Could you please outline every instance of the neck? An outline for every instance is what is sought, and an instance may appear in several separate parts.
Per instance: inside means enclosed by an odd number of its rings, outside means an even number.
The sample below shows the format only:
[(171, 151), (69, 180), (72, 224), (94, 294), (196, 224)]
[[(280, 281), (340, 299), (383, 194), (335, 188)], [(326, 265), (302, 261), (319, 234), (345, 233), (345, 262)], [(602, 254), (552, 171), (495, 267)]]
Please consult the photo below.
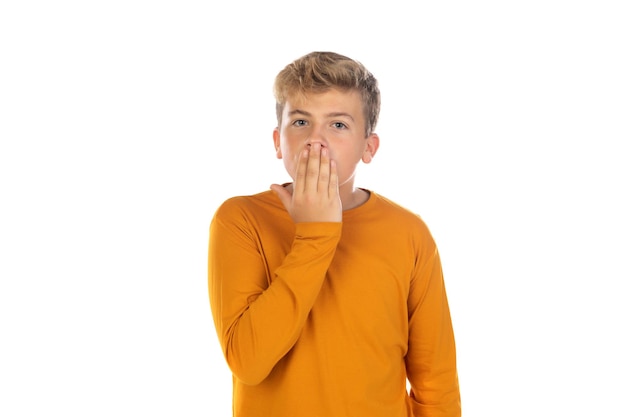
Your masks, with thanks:
[[(342, 203), (342, 211), (349, 210), (358, 207), (366, 202), (369, 198), (369, 193), (362, 189), (355, 187), (353, 183), (351, 182), (341, 185), (339, 188), (340, 199)], [(290, 192), (293, 192), (293, 182), (286, 185)]]
[(354, 187), (354, 184), (346, 185), (341, 186), (339, 190), (340, 194), (340, 198), (342, 203), (342, 210), (344, 211), (352, 209), (358, 207), (366, 202), (369, 198), (369, 193), (362, 189)]

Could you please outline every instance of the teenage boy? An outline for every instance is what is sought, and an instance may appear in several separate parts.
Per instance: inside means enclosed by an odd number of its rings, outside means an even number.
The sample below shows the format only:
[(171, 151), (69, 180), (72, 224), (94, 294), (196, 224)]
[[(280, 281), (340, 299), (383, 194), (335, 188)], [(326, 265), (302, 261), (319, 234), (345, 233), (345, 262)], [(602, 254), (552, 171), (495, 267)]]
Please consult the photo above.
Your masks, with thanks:
[(272, 135), (275, 150), (293, 181), (254, 195), (229, 198), (219, 207), (211, 221), (208, 265), (210, 302), (217, 334), (233, 377), (233, 416), (238, 417), (404, 417), (408, 416), (457, 417), (461, 415), (454, 337), (438, 250), (425, 222), (417, 215), (373, 191), (355, 187), (355, 173), (360, 162), (370, 163), (379, 148), (379, 136), (374, 132), (380, 108), (380, 95), (376, 79), (361, 63), (332, 52), (312, 52), (290, 63), (277, 75), (274, 86), (278, 124)]

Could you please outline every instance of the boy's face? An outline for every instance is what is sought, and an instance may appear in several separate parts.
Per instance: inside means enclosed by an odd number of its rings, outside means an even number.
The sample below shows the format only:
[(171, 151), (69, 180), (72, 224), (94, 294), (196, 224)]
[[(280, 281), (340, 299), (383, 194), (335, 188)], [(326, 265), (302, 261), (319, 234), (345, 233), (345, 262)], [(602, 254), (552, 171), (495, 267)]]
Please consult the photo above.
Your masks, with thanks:
[(333, 89), (323, 93), (309, 94), (304, 98), (288, 99), (283, 109), (281, 125), (274, 130), (273, 137), (278, 159), (283, 159), (286, 170), (294, 180), (298, 157), (304, 148), (317, 142), (323, 147), (328, 147), (330, 158), (336, 161), (340, 186), (353, 186), (357, 166), (359, 162), (369, 163), (378, 148), (378, 136), (374, 133), (365, 138), (365, 121), (360, 94), (355, 91), (344, 92)]

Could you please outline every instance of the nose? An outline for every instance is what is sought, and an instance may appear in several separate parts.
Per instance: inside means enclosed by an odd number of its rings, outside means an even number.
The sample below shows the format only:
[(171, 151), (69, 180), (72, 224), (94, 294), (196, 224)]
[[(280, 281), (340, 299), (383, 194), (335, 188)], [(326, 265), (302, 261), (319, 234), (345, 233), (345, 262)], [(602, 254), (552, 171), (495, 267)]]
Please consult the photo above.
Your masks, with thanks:
[(307, 141), (306, 145), (308, 148), (312, 148), (313, 144), (318, 143), (320, 144), (320, 148), (323, 148), (327, 146), (323, 143), (325, 142), (317, 141)]
[(314, 143), (319, 143), (321, 147), (327, 147), (327, 142), (323, 131), (320, 127), (316, 127), (311, 130), (310, 134), (306, 140), (306, 145), (307, 147), (311, 147)]

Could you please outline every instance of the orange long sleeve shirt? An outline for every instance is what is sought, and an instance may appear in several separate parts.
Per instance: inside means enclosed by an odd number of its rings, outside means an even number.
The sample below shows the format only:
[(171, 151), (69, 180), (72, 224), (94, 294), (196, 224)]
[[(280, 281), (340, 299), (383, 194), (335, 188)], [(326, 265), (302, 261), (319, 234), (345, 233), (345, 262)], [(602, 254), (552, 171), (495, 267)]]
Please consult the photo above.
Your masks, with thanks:
[[(439, 256), (435, 242), (421, 218), (372, 191), (366, 204), (343, 212), (342, 223), (294, 223), (275, 194), (268, 190), (256, 195), (230, 198), (218, 208), (211, 223), (209, 246), (209, 296), (215, 325), (225, 358), (233, 374), (233, 416), (238, 417), (403, 417), (408, 416), (457, 417), (461, 415), (454, 337)], [(407, 377), (412, 389), (407, 392)]]

